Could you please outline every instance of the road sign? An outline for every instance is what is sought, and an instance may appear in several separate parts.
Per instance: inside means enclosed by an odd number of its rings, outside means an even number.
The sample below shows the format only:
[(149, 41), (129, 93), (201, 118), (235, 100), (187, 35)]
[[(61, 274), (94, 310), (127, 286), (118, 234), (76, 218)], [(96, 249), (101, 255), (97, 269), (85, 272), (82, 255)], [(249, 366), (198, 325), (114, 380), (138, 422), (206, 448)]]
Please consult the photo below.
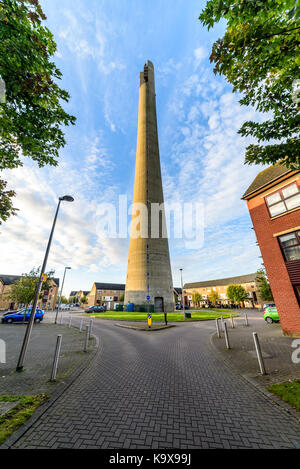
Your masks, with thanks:
[(150, 296), (148, 294), (147, 299), (148, 302), (150, 300)]
[(45, 282), (47, 279), (47, 274), (43, 273), (45, 274), (42, 274), (41, 278), (42, 276), (42, 282)]
[(152, 322), (152, 318), (150, 313), (148, 316), (148, 325), (150, 329)]

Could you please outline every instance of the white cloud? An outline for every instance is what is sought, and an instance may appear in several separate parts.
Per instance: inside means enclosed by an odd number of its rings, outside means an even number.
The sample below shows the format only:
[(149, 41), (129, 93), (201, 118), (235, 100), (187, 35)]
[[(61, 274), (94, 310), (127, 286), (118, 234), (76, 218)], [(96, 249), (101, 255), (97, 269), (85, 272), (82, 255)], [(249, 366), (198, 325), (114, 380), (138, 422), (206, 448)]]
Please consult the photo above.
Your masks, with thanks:
[(203, 47), (199, 47), (194, 50), (194, 55), (195, 67), (197, 68), (201, 63), (207, 56), (208, 54), (207, 50)]

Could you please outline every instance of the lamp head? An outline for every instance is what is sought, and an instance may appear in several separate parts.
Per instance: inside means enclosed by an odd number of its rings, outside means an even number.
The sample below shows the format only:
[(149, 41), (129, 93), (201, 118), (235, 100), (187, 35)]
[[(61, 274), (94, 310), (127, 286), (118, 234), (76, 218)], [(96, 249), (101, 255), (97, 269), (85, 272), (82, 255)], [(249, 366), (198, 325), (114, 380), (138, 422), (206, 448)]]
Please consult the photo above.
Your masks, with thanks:
[(73, 197), (69, 195), (66, 195), (62, 197), (59, 197), (59, 200), (64, 201), (73, 202), (74, 200), (74, 198)]

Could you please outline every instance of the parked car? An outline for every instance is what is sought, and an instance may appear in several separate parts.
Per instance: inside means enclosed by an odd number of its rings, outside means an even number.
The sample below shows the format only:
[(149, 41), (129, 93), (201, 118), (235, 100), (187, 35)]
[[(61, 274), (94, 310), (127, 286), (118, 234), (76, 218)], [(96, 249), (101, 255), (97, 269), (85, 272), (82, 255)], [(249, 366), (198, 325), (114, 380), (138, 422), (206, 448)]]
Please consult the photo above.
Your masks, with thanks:
[(69, 304), (60, 304), (59, 309), (62, 310), (70, 310), (71, 308)]
[[(2, 318), (2, 323), (5, 324), (16, 322), (23, 322), (25, 312), (25, 308), (22, 309), (18, 311), (12, 312), (11, 311), (4, 314)], [(38, 308), (36, 310), (34, 321), (35, 323), (39, 323), (43, 320), (44, 314), (43, 310)], [(30, 320), (29, 319), (31, 311), (31, 307), (26, 309), (28, 310), (27, 311), (25, 317), (25, 322)]]
[(264, 312), (266, 310), (264, 309), (271, 307), (275, 307), (275, 304), (274, 303), (270, 303), (268, 304), (264, 304), (263, 307)]
[(103, 306), (99, 306), (95, 305), (97, 306), (92, 306), (86, 309), (87, 314), (88, 313), (101, 312), (105, 312), (105, 308)]
[(185, 309), (186, 310), (190, 309), (191, 308), (187, 305), (184, 305), (184, 307), (183, 309), (183, 305), (181, 303), (177, 303), (179, 304), (176, 304), (176, 310), (181, 310)]
[(280, 322), (279, 316), (277, 310), (278, 309), (274, 306), (270, 307), (265, 308), (264, 317), (265, 321), (270, 324), (274, 322)]

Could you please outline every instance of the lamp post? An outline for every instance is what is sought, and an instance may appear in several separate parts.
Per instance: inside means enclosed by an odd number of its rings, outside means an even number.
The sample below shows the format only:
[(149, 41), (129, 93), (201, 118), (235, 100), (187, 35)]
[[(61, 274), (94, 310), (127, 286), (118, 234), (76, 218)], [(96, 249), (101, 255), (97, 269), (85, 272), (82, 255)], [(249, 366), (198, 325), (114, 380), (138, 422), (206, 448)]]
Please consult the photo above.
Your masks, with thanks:
[(47, 247), (39, 279), (37, 284), (34, 301), (32, 306), (28, 324), (26, 330), (16, 369), (16, 371), (22, 371), (25, 356), (28, 346), (32, 329), (33, 326), (38, 299), (41, 289), (44, 278), (45, 271), (52, 240), (61, 201), (73, 202), (74, 198), (68, 195), (62, 196), (64, 197), (59, 197), (59, 201), (57, 207), (51, 231), (49, 238)]
[(71, 269), (71, 267), (65, 267), (64, 272), (62, 284), (60, 292), (59, 299), (57, 307), (56, 315), (55, 320), (55, 324), (57, 324), (57, 320), (59, 309), (59, 305), (60, 307), (61, 300), (64, 284), (65, 277), (66, 273), (66, 270)]
[(183, 269), (182, 268), (178, 269), (180, 270), (181, 280), (181, 287), (182, 291), (181, 298), (181, 303), (183, 307), (184, 313), (184, 321), (186, 318), (185, 307), (183, 299), (183, 284), (182, 273)]

